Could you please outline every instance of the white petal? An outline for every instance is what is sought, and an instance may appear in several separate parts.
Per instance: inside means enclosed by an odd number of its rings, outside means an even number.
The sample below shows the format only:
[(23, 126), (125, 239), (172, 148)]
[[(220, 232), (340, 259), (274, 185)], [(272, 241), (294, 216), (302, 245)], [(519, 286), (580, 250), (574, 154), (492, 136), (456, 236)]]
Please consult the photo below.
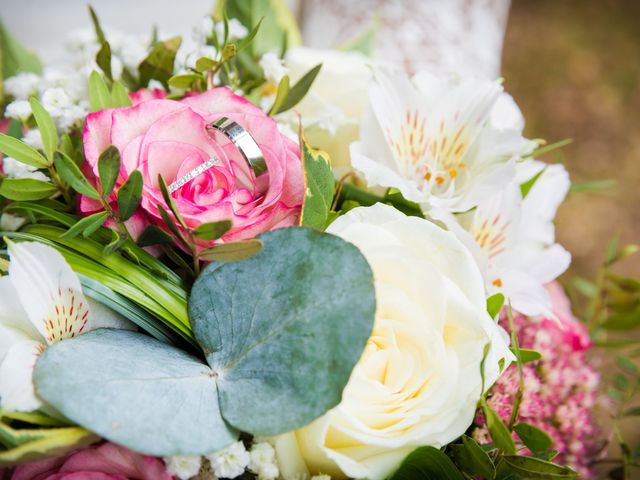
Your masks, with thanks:
[(10, 347), (17, 342), (28, 339), (41, 340), (42, 338), (38, 331), (34, 328), (20, 302), (16, 292), (9, 278), (10, 277), (0, 277), (0, 362), (2, 362)]
[(33, 370), (38, 357), (45, 347), (43, 343), (32, 340), (27, 340), (13, 344), (0, 366), (0, 404), (2, 408), (15, 411), (32, 411), (40, 407), (42, 403), (35, 394), (33, 382)]

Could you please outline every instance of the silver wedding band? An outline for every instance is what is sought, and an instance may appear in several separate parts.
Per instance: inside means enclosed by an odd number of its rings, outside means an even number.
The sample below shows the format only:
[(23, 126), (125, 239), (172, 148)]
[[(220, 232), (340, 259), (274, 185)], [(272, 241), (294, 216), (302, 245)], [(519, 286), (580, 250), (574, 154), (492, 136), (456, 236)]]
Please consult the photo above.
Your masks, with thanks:
[[(225, 142), (231, 142), (239, 152), (245, 165), (240, 167), (241, 172), (235, 172), (238, 177), (244, 176), (255, 185), (255, 194), (265, 194), (269, 184), (264, 177), (269, 173), (263, 153), (255, 140), (244, 128), (234, 121), (226, 117), (221, 117), (206, 126), (207, 131), (218, 145), (224, 146)], [(190, 171), (185, 175), (170, 184), (167, 189), (172, 193), (190, 181), (216, 165), (220, 165), (220, 161), (215, 157)]]

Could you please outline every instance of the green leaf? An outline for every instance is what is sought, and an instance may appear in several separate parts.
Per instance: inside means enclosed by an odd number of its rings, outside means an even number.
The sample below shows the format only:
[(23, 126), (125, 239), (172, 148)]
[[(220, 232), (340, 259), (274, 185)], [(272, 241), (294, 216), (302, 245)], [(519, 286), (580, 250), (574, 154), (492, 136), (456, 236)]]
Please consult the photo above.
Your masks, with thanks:
[(569, 467), (561, 466), (537, 458), (511, 455), (505, 455), (503, 461), (509, 470), (527, 479), (535, 480), (566, 479), (570, 479), (577, 478), (577, 473)]
[(466, 435), (462, 435), (462, 445), (449, 445), (454, 454), (455, 464), (466, 473), (472, 476), (479, 476), (485, 479), (494, 479), (496, 475), (496, 469), (491, 459), (486, 451), (472, 438)]
[(159, 227), (155, 225), (149, 225), (142, 233), (138, 239), (137, 243), (141, 247), (143, 247), (161, 244), (168, 244), (173, 243), (173, 237), (164, 230)]
[(182, 89), (186, 90), (191, 88), (193, 83), (199, 81), (204, 81), (204, 77), (200, 74), (194, 73), (186, 73), (184, 74), (179, 74), (175, 75), (168, 79), (168, 84), (175, 88)]
[(111, 100), (111, 107), (128, 107), (132, 105), (132, 103), (127, 90), (124, 86), (119, 80), (115, 80), (112, 85)]
[(207, 454), (227, 446), (237, 439), (238, 433), (227, 425), (221, 416), (218, 402), (215, 375), (212, 369), (187, 353), (142, 334), (122, 330), (100, 329), (81, 335), (74, 339), (55, 343), (45, 351), (36, 364), (34, 378), (38, 394), (66, 417), (86, 427), (105, 438), (143, 453), (157, 456)]
[(103, 251), (103, 255), (108, 256), (112, 255), (116, 252), (125, 244), (126, 238), (122, 236), (119, 232), (113, 231), (112, 234), (112, 240), (104, 247)]
[(195, 70), (199, 72), (204, 72), (212, 69), (219, 63), (215, 60), (207, 57), (200, 57), (195, 64)]
[(48, 166), (46, 158), (35, 149), (20, 140), (0, 132), (0, 152), (24, 164), (37, 168), (44, 168)]
[(530, 424), (522, 422), (515, 425), (513, 428), (524, 445), (535, 454), (541, 453), (549, 450), (553, 446), (553, 442), (549, 435), (544, 431)]
[(184, 235), (169, 213), (159, 204), (157, 204), (157, 209), (162, 220), (164, 224), (173, 234), (180, 243), (182, 243), (188, 250), (190, 246)]
[(489, 432), (496, 447), (502, 450), (507, 454), (514, 454), (516, 451), (515, 443), (508, 428), (502, 420), (492, 408), (485, 402), (482, 407), (483, 412)]
[(223, 220), (221, 221), (201, 224), (197, 228), (193, 230), (193, 234), (199, 238), (204, 240), (213, 241), (218, 239), (228, 232), (232, 227), (232, 222), (229, 220)]
[(84, 195), (94, 199), (99, 199), (100, 195), (96, 190), (89, 182), (73, 160), (63, 153), (59, 151), (55, 159), (55, 166), (58, 172), (65, 181), (75, 190)]
[(102, 194), (102, 197), (105, 198), (110, 195), (113, 190), (120, 171), (121, 161), (119, 150), (114, 145), (110, 145), (100, 154), (98, 162), (98, 168)]
[(96, 35), (96, 38), (99, 44), (105, 43), (106, 39), (105, 35), (102, 29), (97, 15), (92, 7), (88, 5), (89, 12)]
[(177, 208), (175, 201), (169, 192), (167, 185), (163, 177), (159, 173), (158, 178), (158, 183), (164, 200), (167, 206), (171, 212), (174, 216), (176, 220), (184, 230), (187, 230), (188, 228), (186, 224), (183, 220)]
[(581, 277), (575, 277), (572, 281), (573, 286), (583, 295), (589, 298), (595, 297), (598, 293), (598, 287), (593, 283)]
[(290, 90), (289, 81), (289, 75), (284, 75), (281, 80), (279, 84), (277, 92), (276, 97), (272, 106), (268, 113), (271, 116), (277, 114), (284, 103), (286, 98), (288, 95)]
[(615, 314), (611, 316), (601, 325), (604, 329), (612, 331), (624, 331), (636, 328), (640, 325), (640, 309), (635, 311)]
[(464, 480), (463, 476), (455, 465), (447, 455), (441, 451), (431, 446), (425, 446), (415, 450), (407, 456), (398, 469), (390, 478), (390, 480)]
[(223, 418), (237, 429), (256, 435), (274, 435), (295, 429), (307, 424), (340, 402), (344, 388), (371, 332), (375, 314), (375, 294), (371, 269), (358, 249), (351, 244), (335, 236), (300, 227), (291, 227), (268, 232), (258, 237), (264, 244), (263, 250), (249, 260), (232, 263), (213, 263), (206, 268), (194, 284), (189, 301), (189, 311), (193, 331), (216, 375)]
[(52, 163), (54, 159), (54, 154), (58, 147), (58, 136), (55, 124), (49, 113), (46, 111), (37, 98), (31, 96), (30, 103), (32, 112), (41, 135), (43, 148), (50, 163)]
[(100, 68), (108, 80), (113, 81), (111, 62), (112, 55), (110, 45), (107, 41), (102, 41), (100, 49), (96, 55), (96, 63)]
[(173, 73), (176, 54), (181, 44), (181, 37), (174, 37), (164, 41), (156, 43), (150, 53), (139, 65), (140, 82), (142, 86), (147, 86), (150, 80), (155, 79), (167, 86), (167, 82)]
[(617, 186), (617, 181), (612, 179), (604, 179), (602, 180), (589, 181), (579, 182), (575, 182), (571, 184), (570, 191), (572, 193), (598, 193), (605, 192), (611, 190)]
[(15, 420), (37, 426), (49, 426), (54, 427), (69, 426), (68, 423), (49, 416), (39, 411), (25, 412), (8, 411), (0, 409), (0, 420), (3, 419)]
[(259, 240), (255, 239), (240, 241), (218, 244), (203, 250), (198, 255), (200, 259), (209, 261), (226, 262), (233, 262), (247, 259), (255, 255), (261, 251), (263, 247), (263, 243)]
[(119, 188), (117, 196), (118, 206), (118, 213), (121, 220), (126, 221), (134, 214), (140, 203), (142, 194), (143, 184), (142, 174), (138, 170), (134, 170), (129, 176), (125, 183)]
[(111, 96), (108, 88), (102, 76), (95, 70), (90, 74), (89, 81), (89, 100), (91, 113), (107, 108), (111, 107)]
[(639, 372), (638, 366), (632, 360), (627, 357), (621, 356), (616, 357), (616, 364), (622, 369), (628, 373), (636, 376)]
[(526, 155), (523, 156), (523, 158), (528, 158), (535, 157), (558, 150), (574, 142), (572, 138), (568, 138), (557, 142), (543, 146)]
[(486, 302), (487, 304), (487, 311), (492, 319), (495, 319), (500, 312), (504, 304), (505, 298), (503, 294), (497, 293), (488, 298)]
[(544, 173), (547, 167), (545, 166), (531, 178), (522, 184), (520, 186), (522, 198), (525, 199), (531, 189), (538, 180)]
[(50, 197), (58, 191), (57, 187), (51, 183), (40, 180), (28, 178), (11, 179), (9, 178), (0, 178), (0, 195), (11, 200), (20, 200), (25, 201), (38, 200)]
[(323, 64), (318, 64), (305, 74), (296, 84), (291, 87), (287, 96), (281, 107), (278, 109), (277, 113), (282, 113), (296, 106), (305, 96), (311, 87)]
[(633, 407), (626, 410), (623, 415), (626, 416), (640, 416), (640, 406), (635, 406), (637, 407)]
[(85, 237), (89, 236), (102, 226), (109, 217), (109, 213), (102, 211), (83, 218), (70, 228), (63, 236), (63, 238), (73, 238), (82, 233)]
[[(519, 348), (520, 359), (523, 364), (540, 360), (542, 357), (541, 353), (535, 350)], [(510, 347), (511, 351), (515, 354), (513, 347)]]
[(385, 193), (383, 201), (409, 216), (416, 216), (421, 218), (425, 218), (421, 208), (417, 203), (407, 200), (397, 188), (390, 187)]
[(7, 78), (15, 75), (21, 72), (33, 72), (38, 74), (42, 72), (42, 64), (35, 54), (23, 46), (12, 37), (0, 21), (0, 55), (1, 63), (0, 78)]
[(328, 156), (325, 152), (311, 148), (303, 138), (302, 143), (303, 147), (302, 156), (305, 190), (305, 195), (300, 218), (300, 224), (318, 229), (324, 228), (331, 208), (335, 187), (335, 183)]

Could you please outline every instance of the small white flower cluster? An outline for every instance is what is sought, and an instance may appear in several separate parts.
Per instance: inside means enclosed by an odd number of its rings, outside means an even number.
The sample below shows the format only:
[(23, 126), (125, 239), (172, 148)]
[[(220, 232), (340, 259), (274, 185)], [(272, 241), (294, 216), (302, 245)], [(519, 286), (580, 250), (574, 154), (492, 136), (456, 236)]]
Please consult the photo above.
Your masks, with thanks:
[[(224, 449), (206, 456), (212, 471), (212, 480), (216, 478), (223, 478), (234, 479), (244, 474), (247, 469), (257, 475), (258, 480), (274, 480), (278, 478), (279, 474), (275, 451), (272, 445), (266, 442), (255, 443), (248, 452), (243, 443), (239, 441)], [(197, 476), (201, 472), (203, 457), (197, 456), (175, 456), (165, 458), (167, 472), (181, 480), (187, 480)], [(315, 479), (316, 480), (326, 480), (321, 478)]]
[(22, 163), (10, 157), (4, 157), (2, 160), (2, 170), (7, 178), (30, 178), (45, 181), (49, 181), (48, 177), (34, 167)]
[(284, 66), (284, 62), (275, 52), (268, 52), (263, 54), (259, 62), (260, 67), (262, 68), (266, 79), (270, 82), (277, 84), (280, 82), (283, 77), (289, 73), (289, 69)]

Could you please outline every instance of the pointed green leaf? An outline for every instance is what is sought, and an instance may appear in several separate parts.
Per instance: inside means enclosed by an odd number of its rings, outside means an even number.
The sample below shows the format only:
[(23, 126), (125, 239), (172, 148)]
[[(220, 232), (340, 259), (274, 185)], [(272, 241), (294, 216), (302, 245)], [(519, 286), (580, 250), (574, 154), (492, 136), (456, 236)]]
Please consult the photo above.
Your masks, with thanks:
[(120, 154), (116, 146), (111, 145), (99, 155), (98, 168), (100, 180), (102, 195), (105, 198), (110, 195), (113, 190), (120, 171), (121, 161)]
[(253, 239), (249, 240), (232, 242), (215, 245), (204, 250), (199, 253), (199, 258), (203, 260), (222, 262), (233, 262), (247, 259), (255, 255), (261, 251), (263, 247), (263, 243), (259, 240)]
[(132, 103), (127, 90), (124, 86), (119, 80), (115, 80), (112, 86), (111, 99), (111, 103), (112, 107), (127, 107), (132, 105)]
[(390, 478), (390, 480), (464, 480), (464, 477), (448, 456), (443, 452), (431, 446), (426, 446), (418, 448), (408, 455), (402, 463), (399, 468)]
[(223, 220), (221, 221), (201, 224), (197, 228), (193, 230), (193, 234), (199, 238), (204, 240), (213, 241), (218, 239), (228, 232), (232, 227), (232, 222), (229, 220)]
[[(540, 360), (542, 358), (542, 354), (536, 350), (519, 348), (520, 359), (523, 364), (531, 362)], [(510, 350), (515, 354), (513, 346)]]
[(110, 45), (107, 41), (102, 41), (100, 49), (96, 55), (96, 63), (100, 68), (108, 80), (113, 81), (111, 62), (112, 55)]
[(118, 213), (121, 220), (126, 221), (134, 214), (139, 205), (141, 200), (143, 184), (142, 175), (139, 170), (133, 170), (127, 180), (120, 188), (117, 195), (118, 205)]
[(55, 161), (55, 165), (56, 169), (61, 176), (73, 189), (82, 194), (94, 199), (99, 199), (100, 195), (96, 190), (89, 182), (73, 160), (63, 153), (59, 151), (56, 156)]
[(462, 435), (462, 445), (455, 444), (450, 446), (453, 452), (455, 464), (466, 473), (472, 476), (479, 476), (485, 479), (490, 480), (494, 479), (496, 475), (496, 469), (490, 457), (484, 449), (472, 438), (466, 435)]
[(15, 75), (21, 72), (33, 72), (38, 74), (42, 72), (42, 64), (35, 54), (23, 46), (12, 37), (0, 20), (0, 70), (2, 78), (7, 78)]
[(49, 113), (46, 111), (37, 98), (31, 96), (30, 101), (32, 112), (41, 135), (43, 147), (44, 150), (50, 163), (54, 161), (54, 154), (58, 147), (58, 137), (55, 124)]
[(169, 213), (158, 203), (157, 208), (161, 218), (163, 220), (164, 224), (173, 234), (177, 240), (181, 243), (187, 248), (189, 248), (189, 243), (184, 236), (182, 232)]
[(281, 113), (286, 111), (296, 106), (305, 96), (311, 87), (323, 64), (318, 64), (309, 71), (294, 85), (290, 88), (289, 93), (278, 112)]
[(57, 187), (51, 183), (40, 180), (28, 178), (11, 179), (9, 178), (0, 178), (0, 195), (11, 200), (18, 200), (27, 201), (38, 200), (50, 197), (58, 191)]
[[(300, 227), (291, 227), (268, 232), (258, 237), (264, 244), (263, 251), (246, 261), (231, 263), (213, 263), (206, 268), (194, 284), (189, 302), (189, 310), (193, 331), (216, 375), (223, 418), (237, 429), (257, 435), (274, 435), (306, 425), (340, 402), (343, 389), (370, 335), (375, 315), (375, 295), (371, 270), (358, 248), (335, 236)], [(296, 368), (280, 368), (293, 363)]]
[(149, 225), (142, 233), (138, 239), (137, 244), (141, 247), (143, 247), (161, 244), (168, 244), (173, 243), (173, 237), (164, 230), (159, 227), (155, 225)]
[(545, 452), (552, 448), (553, 442), (547, 433), (535, 426), (523, 422), (518, 424), (514, 425), (513, 429), (518, 435), (524, 445), (535, 454)]
[(569, 467), (557, 465), (550, 462), (532, 457), (528, 457), (511, 455), (507, 455), (502, 458), (509, 471), (513, 472), (524, 478), (532, 480), (572, 479), (577, 478), (577, 473)]
[(159, 187), (161, 191), (163, 198), (167, 206), (177, 221), (183, 229), (187, 230), (188, 228), (182, 218), (177, 208), (175, 201), (169, 192), (167, 185), (164, 179), (161, 175), (158, 175), (158, 179)]
[(102, 76), (95, 70), (90, 74), (89, 81), (89, 100), (91, 113), (107, 108), (111, 107), (111, 96), (108, 88)]
[(109, 214), (106, 212), (99, 212), (83, 218), (70, 228), (63, 236), (63, 238), (72, 238), (82, 233), (85, 237), (89, 236), (97, 230), (109, 218)]
[(204, 77), (200, 74), (194, 73), (184, 73), (175, 75), (168, 79), (168, 84), (175, 88), (182, 89), (186, 90), (191, 88), (193, 83), (199, 81), (204, 81)]
[(504, 304), (505, 299), (504, 294), (498, 293), (493, 295), (487, 299), (487, 311), (492, 319), (495, 319), (500, 312)]
[(547, 167), (545, 166), (531, 178), (522, 184), (520, 185), (521, 193), (523, 200), (527, 196), (530, 190), (544, 173)]
[(210, 58), (206, 57), (201, 57), (196, 61), (195, 66), (195, 70), (199, 72), (204, 72), (212, 69), (216, 66), (218, 62)]
[(515, 443), (508, 428), (502, 420), (490, 406), (484, 403), (482, 409), (489, 432), (496, 447), (502, 450), (507, 454), (514, 454), (516, 451)]
[(166, 87), (168, 79), (173, 75), (175, 56), (181, 44), (181, 37), (174, 37), (165, 41), (156, 43), (147, 57), (143, 60), (139, 66), (140, 82), (142, 86), (147, 86), (148, 82), (153, 79), (161, 81)]
[(277, 92), (276, 97), (272, 106), (268, 113), (271, 116), (275, 115), (279, 113), (280, 109), (283, 105), (289, 93), (290, 89), (290, 80), (288, 75), (284, 75), (281, 80), (279, 84)]
[(11, 157), (20, 162), (36, 168), (44, 168), (48, 166), (46, 158), (35, 149), (28, 145), (27, 145), (20, 140), (0, 132), (0, 151), (7, 156)]
[(99, 21), (97, 15), (92, 7), (88, 5), (89, 12), (92, 22), (98, 43), (101, 44), (106, 41), (106, 38)]
[(64, 416), (110, 440), (143, 453), (159, 456), (208, 454), (230, 444), (237, 439), (238, 433), (229, 427), (221, 417), (214, 374), (210, 367), (183, 351), (141, 334), (124, 330), (100, 329), (81, 335), (74, 339), (56, 343), (47, 348), (36, 364), (34, 379), (38, 395), (61, 412)]
[(335, 183), (328, 156), (325, 152), (311, 148), (303, 139), (302, 144), (303, 168), (305, 187), (305, 195), (300, 218), (300, 225), (321, 229), (325, 227), (332, 203), (335, 187)]

